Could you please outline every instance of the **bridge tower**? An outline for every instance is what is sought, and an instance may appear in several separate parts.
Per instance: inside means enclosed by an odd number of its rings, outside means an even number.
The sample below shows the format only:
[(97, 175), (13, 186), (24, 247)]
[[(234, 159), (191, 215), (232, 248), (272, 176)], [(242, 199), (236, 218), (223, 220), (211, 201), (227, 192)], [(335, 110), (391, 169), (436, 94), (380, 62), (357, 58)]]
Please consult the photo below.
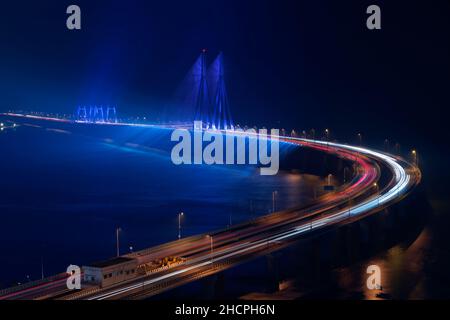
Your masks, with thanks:
[(113, 123), (117, 123), (117, 119), (116, 108), (114, 107), (107, 106), (106, 113), (106, 122)]
[(76, 120), (81, 121), (87, 122), (87, 111), (85, 106), (78, 106), (77, 110), (76, 119)]
[(97, 112), (98, 118), (97, 116), (98, 122), (105, 122), (104, 114), (103, 110), (103, 106), (99, 106), (101, 107), (97, 107)]
[(225, 83), (224, 78), (223, 55), (224, 54), (220, 53), (212, 65), (212, 88), (214, 88), (213, 96), (214, 98), (214, 104), (213, 102), (214, 109), (213, 113), (212, 124), (213, 128), (220, 130), (234, 129), (234, 125), (232, 119), (228, 101)]
[(96, 105), (94, 106), (90, 106), (89, 111), (89, 122), (95, 123), (98, 122), (104, 122), (105, 118), (104, 117), (103, 106), (99, 107)]
[(204, 126), (207, 128), (209, 128), (211, 124), (211, 104), (210, 100), (208, 84), (207, 80), (206, 63), (206, 49), (203, 49), (198, 62), (197, 70), (195, 70), (198, 81), (196, 81), (196, 90), (197, 90), (195, 98), (195, 121), (202, 121)]

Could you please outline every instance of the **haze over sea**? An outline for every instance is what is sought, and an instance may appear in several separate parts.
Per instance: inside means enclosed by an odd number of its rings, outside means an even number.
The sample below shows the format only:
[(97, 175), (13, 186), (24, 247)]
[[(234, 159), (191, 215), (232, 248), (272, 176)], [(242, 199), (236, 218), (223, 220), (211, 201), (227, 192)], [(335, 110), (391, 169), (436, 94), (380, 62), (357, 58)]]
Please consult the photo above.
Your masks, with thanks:
[(68, 128), (54, 129), (43, 125), (37, 127), (22, 125), (14, 129), (3, 130), (0, 136), (0, 144), (2, 151), (2, 169), (0, 189), (1, 201), (0, 263), (1, 267), (0, 282), (2, 287), (17, 283), (40, 278), (42, 258), (45, 276), (64, 271), (69, 264), (81, 265), (115, 256), (115, 227), (121, 227), (120, 246), (122, 253), (141, 249), (176, 239), (178, 234), (178, 213), (183, 210), (182, 235), (186, 236), (226, 228), (231, 223), (236, 224), (270, 212), (272, 208), (272, 191), (277, 190), (276, 208), (281, 209), (304, 203), (311, 194), (311, 188), (317, 181), (317, 177), (287, 172), (282, 172), (272, 177), (260, 177), (259, 169), (243, 166), (176, 166), (172, 164), (169, 151), (148, 147), (148, 143), (157, 141), (159, 145), (172, 144), (166, 131), (159, 129), (145, 129), (144, 133), (121, 128), (116, 128), (115, 138), (102, 138), (96, 135), (97, 126), (88, 126), (75, 132)]

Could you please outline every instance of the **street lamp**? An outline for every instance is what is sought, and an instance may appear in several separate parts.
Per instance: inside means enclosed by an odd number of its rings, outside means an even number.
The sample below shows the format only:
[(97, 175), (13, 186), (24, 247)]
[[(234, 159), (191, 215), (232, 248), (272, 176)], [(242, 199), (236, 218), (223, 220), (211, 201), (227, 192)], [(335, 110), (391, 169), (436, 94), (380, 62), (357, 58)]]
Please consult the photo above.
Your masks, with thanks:
[(211, 261), (211, 265), (213, 262), (213, 236), (211, 235), (207, 235), (207, 238), (211, 239), (210, 240), (210, 249)]
[[(376, 181), (373, 185), (377, 192), (378, 194), (379, 192), (379, 186), (377, 182)], [(377, 203), (379, 207), (380, 204), (380, 197), (377, 197)]]
[(329, 129), (327, 129), (329, 128), (325, 129), (325, 132), (327, 141), (329, 141)]
[(418, 165), (418, 157), (417, 152), (415, 149), (411, 151), (413, 157), (414, 163), (417, 167)]
[(120, 227), (117, 227), (116, 230), (116, 253), (118, 258), (120, 255), (120, 248), (119, 237), (119, 233), (122, 231)]
[(42, 254), (41, 257), (41, 279), (44, 279), (44, 259)]
[(357, 134), (358, 137), (360, 146), (362, 146), (362, 134), (360, 133)]
[(390, 148), (389, 144), (389, 140), (387, 139), (385, 139), (384, 143), (384, 147), (386, 152), (389, 152), (389, 146)]
[(178, 215), (178, 239), (181, 239), (181, 217), (185, 215), (183, 214), (185, 213), (181, 212)]

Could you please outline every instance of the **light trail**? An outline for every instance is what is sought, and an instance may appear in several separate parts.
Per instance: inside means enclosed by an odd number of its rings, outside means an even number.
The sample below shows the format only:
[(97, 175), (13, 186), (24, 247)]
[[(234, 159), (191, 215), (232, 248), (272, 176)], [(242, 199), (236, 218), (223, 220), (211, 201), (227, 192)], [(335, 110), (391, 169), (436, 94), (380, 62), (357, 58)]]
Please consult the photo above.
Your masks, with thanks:
[(195, 269), (199, 269), (212, 263), (211, 259), (214, 258), (214, 264), (256, 249), (267, 244), (292, 238), (317, 229), (344, 221), (349, 218), (366, 213), (378, 208), (406, 191), (410, 181), (410, 177), (402, 166), (393, 158), (387, 155), (369, 149), (341, 144), (297, 138), (279, 137), (281, 139), (286, 139), (307, 142), (355, 151), (375, 158), (384, 163), (391, 169), (395, 176), (396, 184), (384, 193), (376, 196), (373, 199), (365, 201), (348, 209), (342, 210), (327, 217), (321, 218), (309, 223), (296, 227), (291, 230), (250, 243), (241, 244), (227, 249), (220, 252), (220, 256), (212, 254), (208, 254), (199, 260), (193, 260), (188, 264), (194, 264), (180, 270), (177, 270), (159, 277), (102, 294), (91, 297), (88, 300), (102, 300), (112, 298), (157, 282), (186, 273)]
[[(287, 143), (318, 149), (324, 152), (333, 153), (353, 161), (362, 168), (362, 172), (358, 180), (349, 185), (346, 189), (335, 193), (337, 200), (345, 197), (357, 199), (363, 192), (367, 193), (373, 181), (380, 178), (377, 171), (370, 163), (365, 160), (366, 157), (384, 165), (392, 172), (393, 179), (382, 190), (367, 196), (354, 205), (339, 209), (344, 201), (323, 201), (322, 206), (311, 210), (311, 221), (305, 221), (303, 216), (291, 216), (286, 212), (282, 212), (279, 218), (271, 218), (265, 223), (255, 226), (250, 225), (243, 230), (230, 232), (229, 236), (219, 236), (219, 246), (215, 252), (205, 252), (205, 244), (194, 245), (202, 240), (202, 236), (180, 243), (172, 243), (174, 247), (179, 248), (185, 255), (190, 251), (194, 256), (175, 270), (150, 279), (146, 277), (121, 284), (119, 288), (104, 288), (102, 293), (92, 294), (84, 298), (91, 300), (100, 300), (120, 297), (128, 293), (133, 294), (135, 290), (170, 279), (176, 280), (177, 276), (181, 276), (213, 264), (223, 262), (231, 258), (242, 258), (254, 251), (260, 250), (263, 246), (293, 239), (298, 236), (341, 223), (345, 223), (374, 212), (401, 199), (416, 185), (420, 182), (421, 176), (419, 169), (403, 160), (370, 149), (331, 142), (280, 136), (274, 138)], [(166, 126), (125, 123), (94, 123), (101, 125), (114, 125), (171, 129), (175, 128)], [(46, 117), (15, 114), (5, 114), (8, 115), (50, 121), (77, 123), (86, 123)], [(148, 257), (158, 254), (158, 249), (153, 248), (141, 251)], [(220, 130), (226, 134), (234, 135), (238, 134), (255, 135), (251, 133)], [(173, 249), (170, 244), (161, 246), (160, 253)], [(233, 242), (233, 238), (238, 239), (243, 237), (248, 239)], [(277, 230), (273, 227), (281, 228), (285, 230)], [(135, 256), (139, 260), (146, 258)]]

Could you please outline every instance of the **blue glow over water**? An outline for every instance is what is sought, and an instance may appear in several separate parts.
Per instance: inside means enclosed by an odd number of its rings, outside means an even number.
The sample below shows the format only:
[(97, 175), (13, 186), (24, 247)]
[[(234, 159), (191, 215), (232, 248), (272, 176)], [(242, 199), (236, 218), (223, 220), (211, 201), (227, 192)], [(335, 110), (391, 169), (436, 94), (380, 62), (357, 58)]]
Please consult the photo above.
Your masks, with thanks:
[(24, 282), (28, 274), (32, 280), (39, 278), (41, 271), (41, 256), (43, 256), (45, 275), (61, 272), (71, 263), (80, 265), (115, 256), (115, 227), (121, 226), (121, 253), (128, 252), (131, 245), (135, 250), (176, 239), (178, 233), (177, 214), (181, 211), (185, 212), (182, 234), (186, 236), (224, 228), (231, 222), (238, 223), (269, 212), (272, 208), (272, 191), (278, 190), (277, 210), (303, 203), (308, 200), (315, 177), (283, 172), (274, 177), (260, 176), (258, 169), (249, 167), (209, 166), (173, 166), (168, 152), (144, 147), (146, 141), (162, 140), (168, 138), (156, 129), (146, 129), (145, 134), (133, 132), (122, 133), (112, 140), (89, 135), (89, 128), (84, 132), (57, 131), (43, 127), (21, 126), (13, 130), (5, 130), (0, 134), (1, 160), (2, 171), (0, 189), (1, 230), (0, 235), (0, 286), (6, 286), (18, 281)]

